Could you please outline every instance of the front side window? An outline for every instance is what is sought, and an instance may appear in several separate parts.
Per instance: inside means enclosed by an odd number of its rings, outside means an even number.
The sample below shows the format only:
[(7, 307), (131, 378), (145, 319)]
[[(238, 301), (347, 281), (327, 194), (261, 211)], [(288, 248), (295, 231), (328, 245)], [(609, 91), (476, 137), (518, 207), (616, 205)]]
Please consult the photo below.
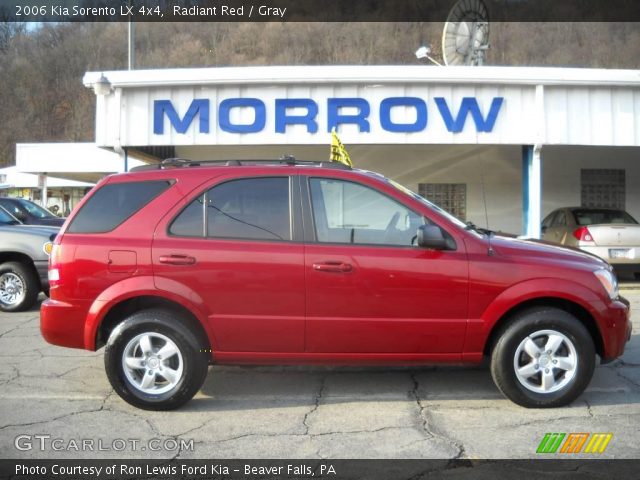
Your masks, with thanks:
[(318, 242), (410, 246), (415, 243), (414, 239), (418, 227), (424, 223), (423, 217), (383, 194), (363, 185), (341, 180), (315, 178), (310, 180), (310, 186), (316, 235)]
[(262, 240), (291, 240), (290, 190), (288, 177), (265, 177), (263, 178), (249, 178), (229, 181), (216, 186), (194, 200), (178, 215), (169, 228), (171, 235)]

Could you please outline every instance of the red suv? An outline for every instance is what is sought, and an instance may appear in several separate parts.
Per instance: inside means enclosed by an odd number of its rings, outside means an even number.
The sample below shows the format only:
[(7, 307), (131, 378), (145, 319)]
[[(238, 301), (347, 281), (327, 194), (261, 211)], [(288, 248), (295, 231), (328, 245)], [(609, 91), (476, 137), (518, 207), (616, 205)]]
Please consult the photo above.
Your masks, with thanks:
[(105, 368), (112, 386), (124, 400), (140, 408), (159, 410), (176, 408), (190, 400), (203, 384), (209, 364), (382, 364), (479, 363), (488, 355), (495, 385), (511, 400), (526, 407), (553, 407), (568, 404), (581, 394), (592, 377), (597, 355), (605, 362), (620, 356), (630, 335), (629, 303), (618, 294), (616, 277), (607, 262), (578, 250), (500, 236), (462, 222), (420, 196), (379, 174), (328, 163), (287, 160), (273, 162), (245, 161), (214, 162), (166, 161), (159, 166), (107, 177), (85, 198), (58, 234), (49, 262), (50, 297), (41, 307), (41, 331), (48, 343), (93, 351), (105, 345)]

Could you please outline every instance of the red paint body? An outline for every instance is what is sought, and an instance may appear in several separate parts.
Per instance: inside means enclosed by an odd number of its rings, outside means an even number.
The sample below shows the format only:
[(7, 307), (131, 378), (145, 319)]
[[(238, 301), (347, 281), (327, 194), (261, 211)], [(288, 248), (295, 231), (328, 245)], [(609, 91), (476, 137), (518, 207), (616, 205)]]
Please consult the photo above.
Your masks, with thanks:
[[(586, 313), (596, 328), (592, 332), (602, 358), (611, 359), (621, 355), (630, 332), (629, 305), (623, 298), (611, 299), (592, 272), (607, 266), (603, 261), (582, 252), (544, 244), (494, 236), (489, 247), (487, 237), (460, 227), (445, 216), (374, 175), (359, 171), (295, 166), (220, 166), (137, 172), (106, 177), (91, 195), (106, 183), (166, 179), (176, 182), (110, 233), (74, 234), (65, 231), (84, 201), (65, 224), (57, 238), (50, 268), (58, 271), (59, 279), (51, 282), (51, 298), (41, 305), (41, 330), (46, 340), (57, 345), (96, 350), (102, 321), (121, 302), (138, 297), (158, 297), (185, 307), (203, 326), (212, 349), (212, 361), (220, 363), (333, 363), (406, 364), (440, 362), (480, 362), (493, 329), (512, 310), (531, 302), (559, 302)], [(229, 179), (273, 175), (346, 179), (382, 192), (441, 227), (454, 239), (457, 249), (441, 251), (414, 247), (374, 246), (318, 243), (305, 238), (289, 241), (264, 241), (176, 237), (168, 233), (171, 222), (193, 198), (215, 185)], [(309, 201), (294, 189), (293, 203)], [(312, 221), (301, 207), (300, 223)]]

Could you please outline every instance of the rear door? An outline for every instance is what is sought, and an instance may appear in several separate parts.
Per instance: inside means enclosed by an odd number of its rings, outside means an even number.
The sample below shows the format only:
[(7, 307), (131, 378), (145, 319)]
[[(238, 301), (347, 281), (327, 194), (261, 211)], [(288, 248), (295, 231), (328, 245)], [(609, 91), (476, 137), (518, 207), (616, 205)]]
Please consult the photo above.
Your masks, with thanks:
[(423, 216), (387, 195), (367, 185), (341, 179), (317, 177), (301, 183), (307, 202), (305, 206), (305, 235), (308, 239), (305, 248), (305, 265), (307, 284), (307, 320), (306, 339), (308, 352), (321, 353), (331, 352), (375, 354), (396, 353), (458, 353), (462, 351), (467, 319), (468, 285), (468, 263), (463, 242), (459, 242), (453, 251), (439, 251), (420, 248), (412, 244), (418, 227), (425, 222)]
[(173, 214), (167, 228), (157, 232), (153, 247), (154, 276), (157, 288), (174, 291), (178, 290), (206, 310), (218, 351), (233, 352), (302, 352), (304, 348), (304, 290), (303, 245), (298, 234), (299, 222), (299, 209), (293, 208), (293, 185), (297, 183), (297, 178), (282, 175), (239, 178), (219, 182), (194, 196)]

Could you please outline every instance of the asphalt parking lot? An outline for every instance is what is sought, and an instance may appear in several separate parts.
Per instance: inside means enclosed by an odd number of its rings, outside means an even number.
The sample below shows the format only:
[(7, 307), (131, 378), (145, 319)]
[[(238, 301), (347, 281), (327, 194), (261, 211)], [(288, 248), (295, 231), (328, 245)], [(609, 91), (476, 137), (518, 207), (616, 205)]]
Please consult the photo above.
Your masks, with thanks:
[(640, 289), (624, 289), (623, 294), (632, 301), (634, 329), (632, 338), (623, 357), (612, 364), (598, 367), (587, 392), (567, 408), (527, 411), (500, 396), (486, 368), (393, 368), (257, 367), (212, 367), (204, 387), (194, 400), (177, 412), (148, 412), (132, 408), (113, 393), (104, 372), (102, 351), (95, 353), (60, 348), (46, 344), (40, 336), (37, 307), (26, 313), (0, 313), (0, 355), (3, 367), (0, 371), (0, 458), (401, 458), (536, 458), (536, 448), (546, 432), (613, 432), (613, 438), (601, 457), (640, 458)]

